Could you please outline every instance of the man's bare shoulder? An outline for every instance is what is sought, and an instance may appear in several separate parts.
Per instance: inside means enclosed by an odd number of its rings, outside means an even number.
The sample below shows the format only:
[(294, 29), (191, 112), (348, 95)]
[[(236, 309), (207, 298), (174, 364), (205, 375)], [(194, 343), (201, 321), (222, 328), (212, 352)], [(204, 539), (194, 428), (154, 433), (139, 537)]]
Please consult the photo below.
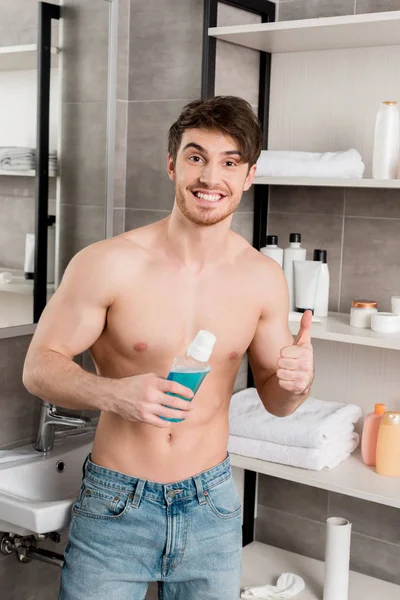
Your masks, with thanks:
[(264, 255), (255, 248), (241, 236), (232, 232), (233, 234), (231, 238), (233, 244), (237, 252), (238, 260), (255, 274), (265, 275), (268, 274), (272, 277), (277, 277), (279, 278), (282, 273), (282, 269), (275, 261)]
[(84, 248), (74, 257), (73, 261), (80, 264), (84, 269), (93, 266), (97, 270), (101, 269), (108, 270), (112, 268), (118, 271), (125, 268), (128, 263), (131, 269), (134, 263), (140, 263), (149, 256), (149, 252), (156, 243), (158, 232), (157, 224), (152, 224), (147, 226), (132, 230), (110, 238), (96, 242)]

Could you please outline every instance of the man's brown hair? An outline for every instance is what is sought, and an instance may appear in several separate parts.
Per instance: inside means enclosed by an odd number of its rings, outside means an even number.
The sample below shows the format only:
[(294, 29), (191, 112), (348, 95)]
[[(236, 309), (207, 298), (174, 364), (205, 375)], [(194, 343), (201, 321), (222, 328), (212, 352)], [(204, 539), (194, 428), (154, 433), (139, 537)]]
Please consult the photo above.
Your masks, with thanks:
[(234, 96), (216, 96), (211, 98), (195, 100), (184, 107), (179, 117), (169, 130), (168, 143), (168, 150), (175, 164), (178, 151), (181, 143), (183, 132), (188, 129), (203, 129), (219, 132), (234, 139), (241, 154), (242, 163), (248, 163), (250, 167), (256, 163), (262, 148), (262, 133), (260, 123), (250, 104), (242, 98)]

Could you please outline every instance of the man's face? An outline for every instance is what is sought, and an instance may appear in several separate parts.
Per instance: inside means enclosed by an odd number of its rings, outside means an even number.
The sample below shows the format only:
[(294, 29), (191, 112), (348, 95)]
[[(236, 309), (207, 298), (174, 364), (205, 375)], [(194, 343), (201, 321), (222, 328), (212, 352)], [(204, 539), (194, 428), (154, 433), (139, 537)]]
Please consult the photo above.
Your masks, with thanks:
[(175, 182), (176, 202), (182, 213), (193, 223), (206, 226), (215, 224), (225, 219), (233, 213), (239, 204), (244, 191), (249, 189), (253, 181), (256, 169), (255, 165), (249, 170), (247, 163), (241, 162), (241, 154), (235, 141), (219, 132), (202, 129), (189, 129), (184, 132), (178, 152), (175, 164), (169, 154), (168, 159), (168, 172), (171, 179)]

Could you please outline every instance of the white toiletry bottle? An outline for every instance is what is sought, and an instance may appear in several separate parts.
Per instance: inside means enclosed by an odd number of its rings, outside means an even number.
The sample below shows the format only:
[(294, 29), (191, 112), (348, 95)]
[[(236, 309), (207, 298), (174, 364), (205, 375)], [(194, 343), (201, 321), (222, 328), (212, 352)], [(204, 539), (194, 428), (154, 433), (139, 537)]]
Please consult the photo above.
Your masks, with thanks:
[(276, 261), (282, 268), (283, 264), (283, 249), (278, 246), (278, 236), (274, 235), (267, 235), (267, 246), (260, 248), (260, 252), (264, 255), (269, 257)]
[(293, 260), (306, 260), (306, 249), (301, 247), (301, 233), (291, 233), (289, 239), (289, 247), (285, 248), (283, 254), (283, 268), (287, 283), (289, 292), (289, 301), (290, 305), (289, 310), (293, 312), (295, 307), (294, 296), (294, 273)]
[(322, 249), (314, 249), (313, 261), (318, 261), (322, 262), (319, 276), (314, 313), (315, 316), (324, 317), (328, 316), (329, 292), (330, 279), (327, 261), (327, 251)]
[(374, 140), (372, 173), (373, 179), (396, 179), (398, 176), (398, 171), (400, 155), (400, 117), (398, 103), (394, 101), (381, 102), (376, 118)]
[[(184, 356), (180, 356), (175, 358), (169, 374), (167, 378), (169, 380), (175, 381), (192, 390), (195, 395), (206, 375), (210, 372), (211, 368), (208, 362), (216, 342), (216, 337), (211, 333), (205, 330), (200, 330), (192, 342), (190, 343)], [(180, 422), (184, 419), (175, 419), (160, 416), (161, 419), (172, 422)], [(191, 399), (171, 393), (167, 392), (167, 395), (176, 396), (184, 400), (191, 401)]]

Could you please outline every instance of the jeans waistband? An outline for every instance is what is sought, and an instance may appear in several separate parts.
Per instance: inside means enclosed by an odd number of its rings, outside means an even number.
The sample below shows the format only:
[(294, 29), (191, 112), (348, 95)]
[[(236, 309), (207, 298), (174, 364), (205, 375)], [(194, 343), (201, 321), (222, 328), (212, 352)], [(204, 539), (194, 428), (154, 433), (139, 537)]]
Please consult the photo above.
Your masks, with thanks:
[(174, 501), (197, 496), (200, 503), (205, 503), (204, 492), (218, 485), (232, 476), (229, 456), (222, 462), (208, 470), (202, 472), (187, 479), (166, 484), (159, 483), (127, 475), (98, 465), (92, 462), (89, 454), (83, 468), (86, 481), (114, 491), (124, 491), (130, 493), (134, 496), (134, 504), (138, 505), (142, 497), (169, 504)]

